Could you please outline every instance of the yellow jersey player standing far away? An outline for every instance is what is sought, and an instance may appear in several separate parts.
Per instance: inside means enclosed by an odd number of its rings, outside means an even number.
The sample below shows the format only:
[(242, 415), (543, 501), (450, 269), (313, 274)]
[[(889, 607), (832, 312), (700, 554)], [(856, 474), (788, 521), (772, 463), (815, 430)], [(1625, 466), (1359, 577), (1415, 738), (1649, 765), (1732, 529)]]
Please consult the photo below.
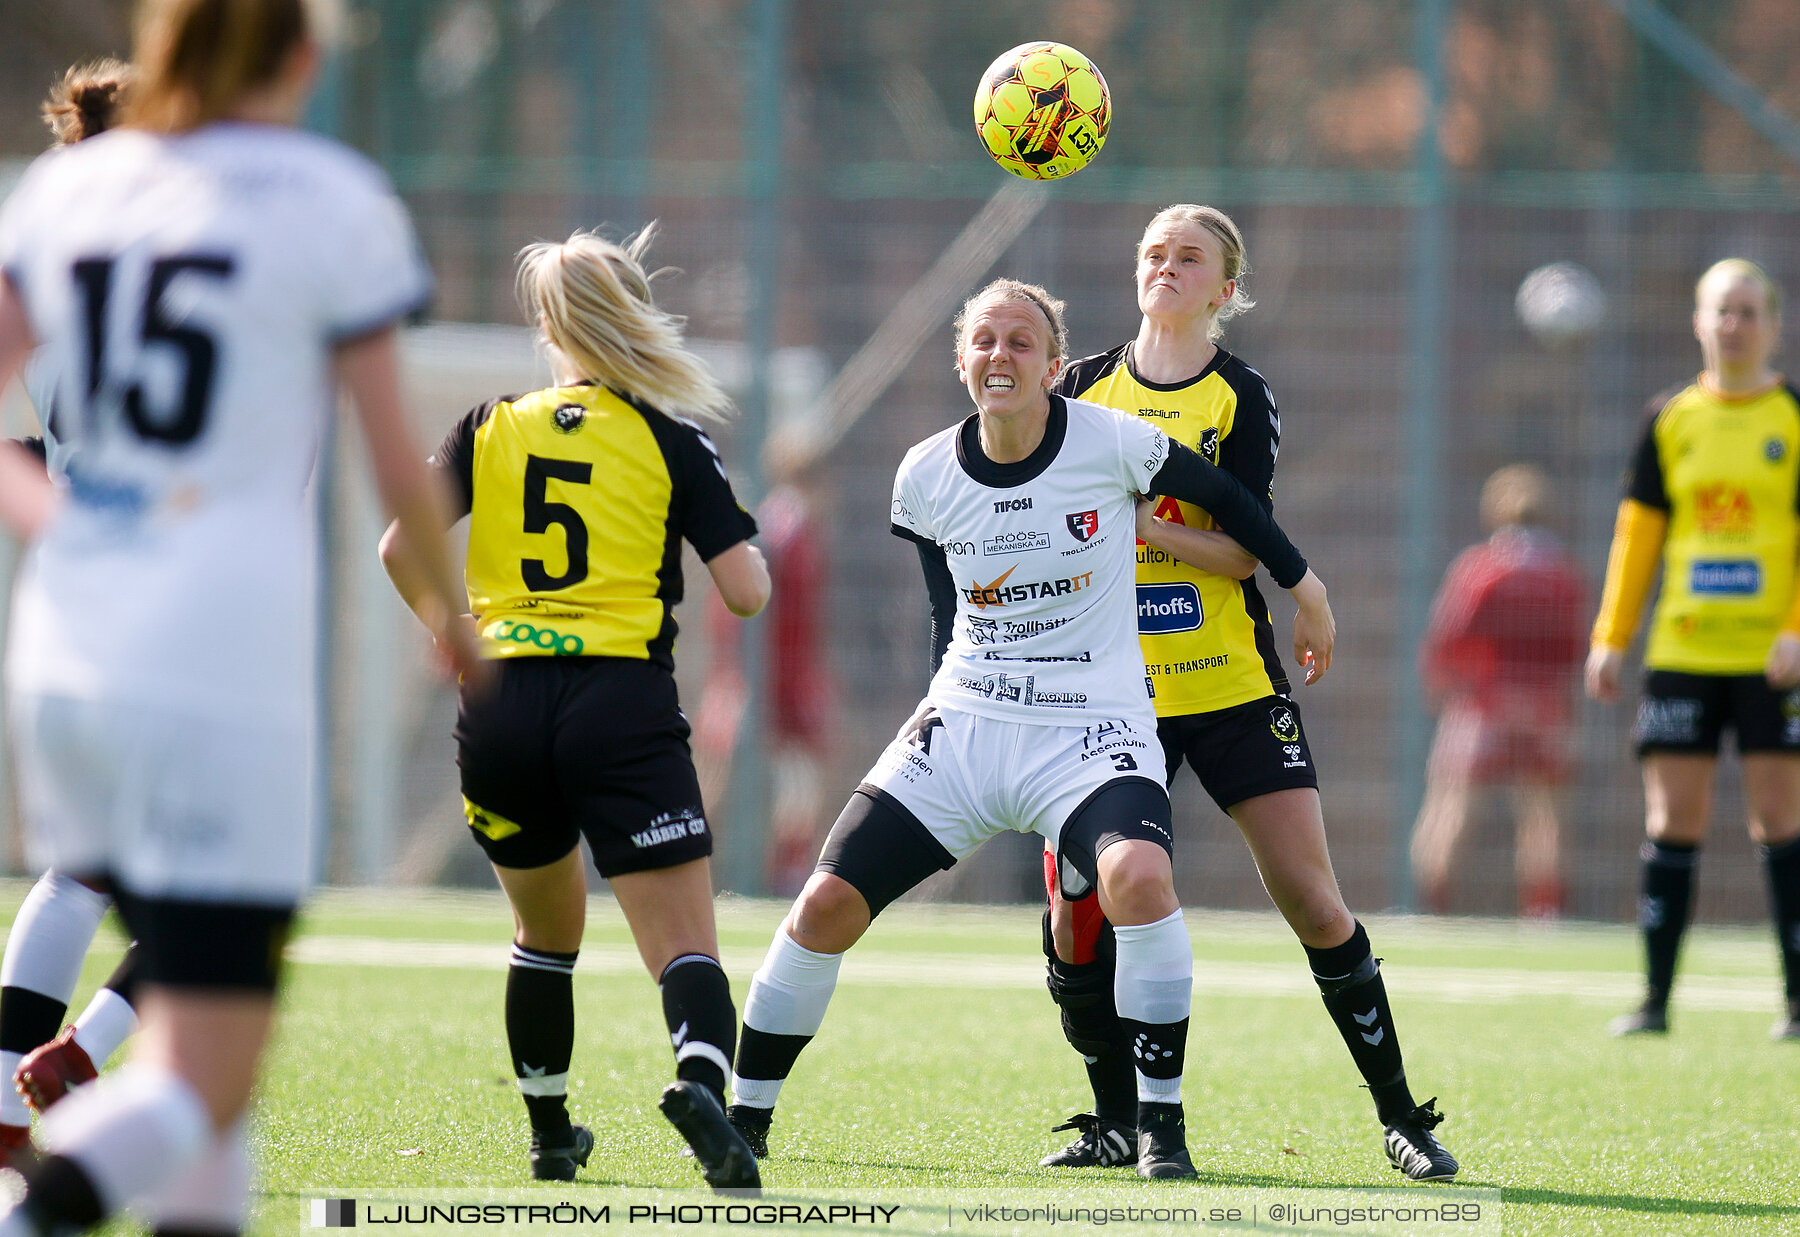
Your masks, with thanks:
[(1706, 365), (1696, 380), (1653, 400), (1621, 503), (1586, 674), (1588, 693), (1599, 701), (1618, 699), (1624, 658), (1659, 566), (1662, 580), (1644, 659), (1647, 674), (1633, 732), (1645, 789), (1646, 823), (1639, 916), (1646, 954), (1646, 992), (1638, 1009), (1613, 1020), (1614, 1035), (1666, 1032), (1668, 1002), (1681, 941), (1689, 918), (1699, 848), (1709, 828), (1712, 781), (1722, 734), (1731, 728), (1741, 757), (1749, 833), (1762, 851), (1785, 978), (1786, 1009), (1772, 1036), (1800, 1040), (1800, 690), (1800, 599), (1795, 596), (1795, 557), (1800, 545), (1800, 393), (1770, 366), (1780, 335), (1780, 289), (1761, 268), (1740, 258), (1714, 264), (1697, 283), (1694, 328)]

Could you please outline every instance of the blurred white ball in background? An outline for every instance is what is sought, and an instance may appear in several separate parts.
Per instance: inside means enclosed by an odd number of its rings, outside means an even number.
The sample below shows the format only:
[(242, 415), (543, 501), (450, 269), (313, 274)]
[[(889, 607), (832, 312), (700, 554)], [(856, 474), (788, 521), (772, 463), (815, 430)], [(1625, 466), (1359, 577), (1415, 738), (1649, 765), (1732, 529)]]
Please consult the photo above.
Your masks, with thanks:
[(1515, 309), (1522, 323), (1539, 343), (1550, 348), (1564, 348), (1585, 342), (1597, 330), (1605, 316), (1608, 300), (1598, 280), (1585, 268), (1573, 262), (1561, 261), (1538, 267), (1526, 275), (1520, 284), (1515, 299)]

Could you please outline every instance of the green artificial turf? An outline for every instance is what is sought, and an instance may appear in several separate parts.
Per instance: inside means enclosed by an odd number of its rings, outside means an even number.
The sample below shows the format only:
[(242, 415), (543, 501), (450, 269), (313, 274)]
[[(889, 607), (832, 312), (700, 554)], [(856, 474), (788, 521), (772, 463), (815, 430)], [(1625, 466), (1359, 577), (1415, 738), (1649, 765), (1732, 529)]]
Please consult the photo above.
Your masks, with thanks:
[[(1667, 1038), (1611, 1040), (1603, 1028), (1636, 995), (1637, 939), (1629, 928), (1372, 918), (1414, 1091), (1449, 1114), (1438, 1133), (1463, 1163), (1459, 1184), (1502, 1189), (1504, 1233), (1776, 1233), (1800, 1231), (1800, 1044), (1768, 1042), (1780, 981), (1767, 933), (1700, 928), (1691, 935)], [(637, 962), (616, 906), (597, 897), (575, 985), (578, 1028), (569, 1107), (599, 1138), (576, 1190), (526, 1180), (524, 1112), (510, 1081), (500, 1010), (510, 918), (498, 896), (332, 892), (315, 901), (297, 942), (255, 1126), (262, 1173), (257, 1232), (303, 1231), (306, 1200), (382, 1191), (520, 1188), (511, 1198), (600, 1198), (627, 1186), (696, 1186), (696, 1171), (654, 1106), (673, 1064), (653, 982)], [(1064, 1043), (1042, 984), (1035, 909), (901, 904), (888, 911), (849, 957), (823, 1031), (801, 1059), (778, 1108), (763, 1180), (772, 1193), (807, 1188), (991, 1191), (1076, 1185), (1089, 1193), (1168, 1200), (1184, 1185), (1144, 1186), (1127, 1170), (1040, 1170), (1037, 1159), (1069, 1138), (1048, 1128), (1089, 1104), (1080, 1064)], [(1204, 1184), (1245, 1190), (1395, 1187), (1369, 1100), (1307, 977), (1301, 952), (1275, 915), (1189, 913), (1198, 977), (1184, 1086), (1190, 1145)], [(721, 943), (738, 1005), (784, 906), (734, 899), (720, 905)], [(108, 948), (89, 964), (88, 985), (105, 977)], [(1405, 1198), (1428, 1198), (1437, 1187), (1413, 1184)]]

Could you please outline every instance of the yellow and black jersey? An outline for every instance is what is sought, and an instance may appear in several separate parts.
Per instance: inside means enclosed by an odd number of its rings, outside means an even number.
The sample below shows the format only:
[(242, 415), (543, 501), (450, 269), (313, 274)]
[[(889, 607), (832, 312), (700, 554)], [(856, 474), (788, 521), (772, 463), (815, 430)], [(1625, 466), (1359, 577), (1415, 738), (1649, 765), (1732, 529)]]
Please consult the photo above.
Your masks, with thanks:
[(737, 504), (713, 442), (697, 428), (596, 384), (586, 383), (498, 399), (475, 408), (458, 421), (434, 457), (471, 524), (465, 580), (488, 657), (576, 655), (646, 659), (670, 668), (676, 628), (671, 611), (684, 595), (679, 544), (684, 537), (706, 561), (756, 533), (754, 519)]
[[(1276, 648), (1268, 608), (1253, 579), (1241, 581), (1193, 568), (1150, 546), (1139, 543), (1137, 577), (1138, 629), (1158, 717), (1181, 716), (1225, 709), (1290, 690)], [(1130, 343), (1069, 364), (1057, 380), (1058, 393), (1100, 403), (1147, 420), (1241, 481), (1272, 513), (1272, 478), (1280, 437), (1279, 415), (1265, 379), (1240, 359), (1221, 348), (1200, 375), (1180, 383), (1162, 384), (1142, 379), (1132, 367)], [(1158, 517), (1204, 530), (1215, 526), (1206, 511), (1165, 497), (1157, 510)]]
[(1666, 516), (1662, 579), (1645, 658), (1647, 667), (1705, 674), (1759, 673), (1794, 598), (1796, 550), (1800, 548), (1800, 394), (1784, 381), (1746, 397), (1726, 397), (1695, 382), (1653, 399), (1628, 480), (1626, 498)]

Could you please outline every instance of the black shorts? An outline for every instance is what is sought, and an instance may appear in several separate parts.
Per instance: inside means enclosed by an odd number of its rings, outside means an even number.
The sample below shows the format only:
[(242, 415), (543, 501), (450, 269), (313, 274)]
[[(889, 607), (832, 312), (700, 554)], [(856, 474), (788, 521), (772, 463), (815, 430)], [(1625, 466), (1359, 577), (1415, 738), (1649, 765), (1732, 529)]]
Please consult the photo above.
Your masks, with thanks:
[(537, 868), (566, 856), (584, 834), (603, 877), (670, 867), (712, 854), (713, 845), (688, 744), (689, 726), (679, 710), (675, 680), (668, 671), (646, 660), (590, 657), (523, 657), (500, 660), (494, 687), (477, 701), (461, 700), (455, 732), (465, 813), (476, 841), (495, 865), (512, 868)]
[(147, 984), (192, 990), (273, 994), (278, 986), (285, 948), (295, 914), (293, 905), (203, 901), (165, 897), (141, 897), (114, 884), (111, 891), (125, 927), (137, 945), (137, 981)]
[(1172, 782), (1184, 758), (1196, 773), (1204, 790), (1223, 811), (1260, 795), (1296, 788), (1318, 788), (1317, 776), (1297, 705), (1285, 696), (1274, 695), (1221, 710), (1158, 719), (1158, 735), (1164, 750), (1168, 783)]
[(1643, 695), (1634, 721), (1633, 738), (1638, 756), (1656, 752), (1717, 754), (1724, 730), (1734, 730), (1739, 752), (1800, 752), (1800, 690), (1784, 692), (1775, 691), (1761, 674), (1717, 675), (1650, 669), (1645, 676)]

